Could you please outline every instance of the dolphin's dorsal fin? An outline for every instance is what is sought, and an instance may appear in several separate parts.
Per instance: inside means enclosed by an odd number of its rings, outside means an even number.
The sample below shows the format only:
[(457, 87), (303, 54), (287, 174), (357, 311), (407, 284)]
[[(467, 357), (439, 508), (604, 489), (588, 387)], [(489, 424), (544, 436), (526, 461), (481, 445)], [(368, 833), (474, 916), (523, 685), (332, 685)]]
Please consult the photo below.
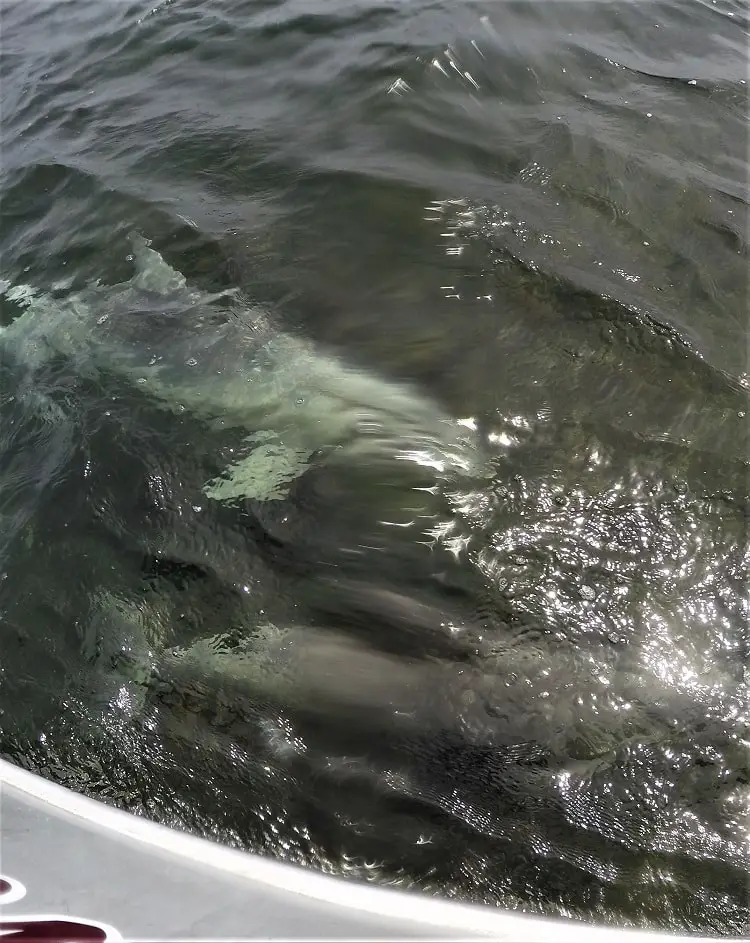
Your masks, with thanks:
[(131, 233), (130, 237), (136, 269), (132, 282), (137, 288), (165, 295), (186, 289), (186, 280), (184, 276), (170, 266), (156, 250), (150, 248), (150, 243), (137, 233)]

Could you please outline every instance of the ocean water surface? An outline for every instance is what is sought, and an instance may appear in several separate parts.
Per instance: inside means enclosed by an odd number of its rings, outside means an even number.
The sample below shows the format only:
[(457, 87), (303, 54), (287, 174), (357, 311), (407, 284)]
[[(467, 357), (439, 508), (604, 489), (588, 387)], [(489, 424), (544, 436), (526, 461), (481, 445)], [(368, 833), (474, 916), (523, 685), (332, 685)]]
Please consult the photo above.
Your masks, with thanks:
[(540, 914), (731, 936), (748, 930), (748, 514), (750, 507), (748, 432), (748, 5), (740, 0), (391, 0), (3, 0), (0, 15), (0, 748), (6, 758), (103, 801), (219, 841), (347, 877)]

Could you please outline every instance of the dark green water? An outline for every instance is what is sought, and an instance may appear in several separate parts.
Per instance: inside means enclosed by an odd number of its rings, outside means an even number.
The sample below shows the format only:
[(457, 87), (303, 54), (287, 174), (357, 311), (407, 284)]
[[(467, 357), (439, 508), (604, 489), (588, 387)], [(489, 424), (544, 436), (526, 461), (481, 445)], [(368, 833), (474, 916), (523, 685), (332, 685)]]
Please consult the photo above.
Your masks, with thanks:
[[(87, 372), (73, 355), (35, 360), (29, 345), (0, 344), (0, 748), (6, 757), (89, 794), (179, 827), (332, 872), (501, 906), (608, 922), (736, 935), (747, 929), (748, 769), (748, 260), (747, 5), (737, 0), (650, 2), (324, 2), (5, 0), (0, 8), (2, 127), (0, 278), (63, 297), (98, 279), (101, 297), (134, 272), (128, 233), (138, 231), (196, 286), (209, 292), (238, 286), (282, 328), (389, 380), (409, 381), (449, 416), (474, 419), (492, 477), (459, 481), (433, 528), (387, 528), (380, 519), (400, 494), (374, 470), (311, 471), (287, 501), (224, 507), (206, 500), (201, 485), (227, 465), (241, 437), (155, 403), (114, 371)], [(264, 622), (296, 626), (300, 657), (318, 683), (316, 699), (268, 697), (229, 670)], [(134, 679), (127, 665), (137, 623), (173, 647), (209, 640), (219, 668)], [(323, 626), (366, 643), (368, 655), (312, 643)], [(167, 343), (145, 316), (131, 335), (144, 351)], [(1, 324), (23, 315), (11, 292), (2, 295)]]

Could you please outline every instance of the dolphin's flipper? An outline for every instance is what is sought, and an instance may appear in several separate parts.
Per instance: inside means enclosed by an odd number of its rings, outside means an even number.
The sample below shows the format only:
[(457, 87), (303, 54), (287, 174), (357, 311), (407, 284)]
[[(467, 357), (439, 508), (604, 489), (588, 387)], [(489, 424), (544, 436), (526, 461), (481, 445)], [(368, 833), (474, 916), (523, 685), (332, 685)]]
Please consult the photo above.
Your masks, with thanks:
[(137, 288), (165, 295), (182, 291), (186, 288), (186, 278), (170, 266), (158, 252), (149, 247), (149, 242), (137, 233), (131, 233), (129, 237), (132, 245), (136, 271), (132, 282)]
[(222, 477), (210, 481), (203, 489), (207, 496), (218, 501), (254, 500), (259, 501), (283, 500), (287, 495), (292, 482), (303, 474), (309, 466), (312, 451), (284, 444), (279, 437), (270, 432), (261, 432), (247, 440), (257, 445), (250, 454), (227, 468)]

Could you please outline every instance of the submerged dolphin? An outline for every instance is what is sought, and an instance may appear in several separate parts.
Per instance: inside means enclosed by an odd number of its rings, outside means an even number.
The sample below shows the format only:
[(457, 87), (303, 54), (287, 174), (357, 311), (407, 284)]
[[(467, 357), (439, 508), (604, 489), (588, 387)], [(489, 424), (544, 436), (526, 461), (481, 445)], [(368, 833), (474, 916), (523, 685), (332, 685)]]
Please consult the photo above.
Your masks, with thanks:
[(21, 284), (6, 288), (5, 295), (26, 310), (0, 333), (0, 356), (12, 348), (30, 371), (55, 354), (69, 358), (78, 376), (114, 372), (129, 379), (166, 408), (193, 414), (212, 427), (249, 432), (238, 460), (205, 489), (217, 501), (282, 499), (291, 484), (321, 452), (331, 464), (343, 461), (368, 470), (387, 462), (390, 479), (398, 480), (403, 471), (423, 470), (411, 483), (428, 488), (450, 467), (468, 469), (475, 463), (477, 452), (471, 429), (444, 415), (437, 404), (410, 386), (349, 365), (307, 341), (279, 331), (265, 312), (242, 303), (238, 293), (231, 291), (213, 295), (189, 288), (185, 279), (139, 236), (132, 237), (135, 274), (130, 281), (114, 286), (94, 285), (60, 299)]
[[(245, 304), (235, 291), (212, 294), (196, 290), (139, 236), (132, 237), (135, 273), (129, 281), (112, 286), (93, 285), (60, 298), (23, 285), (5, 287), (5, 296), (24, 310), (10, 325), (0, 329), (0, 361), (18, 364), (27, 379), (23, 389), (34, 390), (33, 378), (50, 361), (62, 357), (66, 373), (82, 378), (116, 375), (134, 384), (163, 408), (191, 415), (205, 426), (238, 432), (242, 439), (237, 460), (218, 477), (204, 484), (205, 493), (217, 502), (274, 501), (286, 498), (291, 485), (316, 461), (339, 470), (348, 490), (351, 481), (366, 475), (365, 487), (349, 502), (335, 510), (355, 532), (388, 513), (388, 523), (404, 524), (421, 517), (433, 524), (442, 495), (450, 502), (450, 484), (456, 475), (484, 474), (475, 429), (444, 414), (438, 404), (411, 386), (345, 363), (310, 342), (279, 331), (265, 312)], [(346, 601), (346, 620), (369, 622), (387, 623), (395, 635), (424, 637), (423, 649), (451, 655), (462, 647), (451, 643), (445, 612), (422, 605), (409, 597), (354, 583), (328, 586)], [(120, 651), (124, 674), (145, 681), (155, 656), (174, 668), (182, 663), (164, 650), (170, 613), (161, 616), (149, 630), (131, 606), (118, 601), (103, 587), (91, 604), (100, 625), (95, 634)], [(328, 642), (315, 648), (334, 662), (375, 666), (359, 673), (375, 685), (369, 695), (363, 682), (339, 693), (345, 703), (357, 694), (368, 704), (379, 698), (378, 668), (396, 661), (349, 641), (339, 650)], [(260, 665), (266, 642), (251, 646), (244, 660), (234, 651), (214, 665), (199, 643), (191, 652), (205, 671), (229, 676), (239, 664)], [(298, 678), (290, 688), (274, 681), (273, 690), (314, 690), (331, 683), (312, 671), (312, 660), (303, 684)], [(412, 673), (434, 690), (432, 670), (421, 667)], [(397, 689), (404, 675), (391, 670), (390, 689)], [(36, 401), (28, 407), (39, 414)]]

